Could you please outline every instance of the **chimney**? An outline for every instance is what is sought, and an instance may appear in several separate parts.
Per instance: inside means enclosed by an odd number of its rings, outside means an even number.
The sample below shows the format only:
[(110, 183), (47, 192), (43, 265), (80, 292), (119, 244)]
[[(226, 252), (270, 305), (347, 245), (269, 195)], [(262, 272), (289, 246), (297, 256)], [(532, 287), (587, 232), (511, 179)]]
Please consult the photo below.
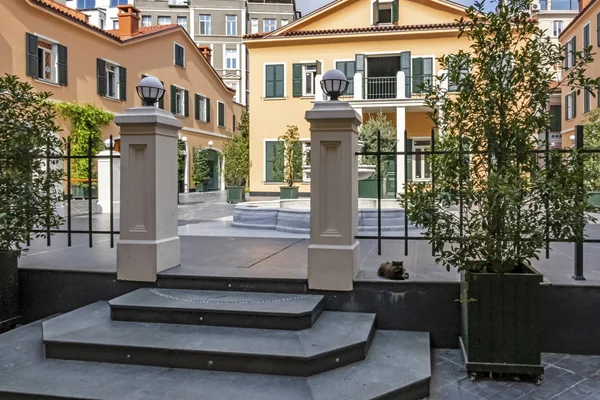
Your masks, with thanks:
[(212, 53), (212, 49), (208, 46), (202, 45), (198, 45), (198, 47), (202, 54), (208, 62), (209, 64), (211, 63)]
[(119, 36), (124, 37), (130, 37), (136, 34), (139, 30), (139, 22), (140, 18), (139, 16), (140, 10), (136, 8), (130, 4), (123, 5), (117, 6), (118, 10), (118, 19), (119, 27), (118, 32)]

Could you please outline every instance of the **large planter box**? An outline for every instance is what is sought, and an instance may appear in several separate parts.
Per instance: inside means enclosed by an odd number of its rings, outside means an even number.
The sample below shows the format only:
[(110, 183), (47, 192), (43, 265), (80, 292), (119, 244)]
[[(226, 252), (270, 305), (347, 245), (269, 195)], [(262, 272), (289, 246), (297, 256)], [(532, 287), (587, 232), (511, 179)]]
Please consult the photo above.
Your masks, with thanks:
[[(79, 185), (73, 185), (71, 189), (71, 195), (73, 199), (89, 199), (90, 193), (89, 186)], [(92, 199), (96, 199), (98, 198), (97, 191), (97, 187), (93, 186), (92, 187), (91, 193)]]
[[(377, 179), (366, 179), (364, 180), (359, 180), (358, 185), (358, 192), (359, 198), (377, 198)], [(382, 182), (381, 189), (381, 198), (383, 198), (384, 185)]]
[(0, 332), (10, 329), (16, 326), (20, 319), (19, 304), (18, 264), (18, 258), (15, 253), (9, 252), (0, 252)]
[(474, 274), (472, 280), (466, 281), (464, 272), (461, 276), (462, 322), (460, 344), (463, 351), (467, 371), (473, 379), (477, 373), (498, 373), (531, 375), (539, 382), (544, 371), (541, 361), (539, 338), (539, 310), (540, 284), (544, 277), (534, 268), (524, 266), (522, 273), (512, 273), (500, 275), (491, 273)]
[(196, 183), (195, 186), (196, 192), (205, 192), (206, 190), (206, 184), (203, 182), (199, 183)]
[(592, 192), (588, 192), (588, 204), (596, 207), (600, 207), (600, 192), (596, 191), (590, 191)]
[(295, 187), (283, 186), (281, 187), (280, 188), (280, 199), (297, 199), (298, 197), (298, 187)]
[(243, 186), (231, 186), (227, 188), (227, 203), (234, 204), (245, 201), (245, 187)]

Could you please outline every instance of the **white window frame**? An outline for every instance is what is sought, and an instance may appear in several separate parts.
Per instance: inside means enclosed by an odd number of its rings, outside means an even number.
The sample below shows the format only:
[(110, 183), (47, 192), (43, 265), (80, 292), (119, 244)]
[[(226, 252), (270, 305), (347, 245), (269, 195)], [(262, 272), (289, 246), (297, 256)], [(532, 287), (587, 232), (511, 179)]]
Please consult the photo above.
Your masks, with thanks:
[[(120, 100), (120, 89), (119, 91), (120, 83), (119, 79), (120, 75), (120, 66), (114, 63), (105, 60), (106, 76), (106, 86), (105, 97), (116, 100)], [(110, 83), (109, 74), (113, 74), (114, 76), (113, 91), (114, 89), (114, 96), (110, 96), (110, 91), (111, 87)]]
[(566, 102), (565, 107), (567, 108), (566, 113), (566, 120), (570, 120), (575, 118), (576, 112), (576, 111), (573, 106), (574, 104), (573, 99), (574, 101), (575, 92), (573, 91), (566, 96)]
[[(275, 31), (276, 29), (277, 31), (277, 20), (273, 18), (264, 18), (263, 21), (263, 32), (267, 32), (266, 33)], [(267, 30), (267, 22), (271, 22), (272, 21), (275, 23), (272, 25), (273, 29), (269, 30)], [(268, 25), (271, 26), (271, 24)]]
[[(237, 15), (227, 15), (225, 16), (226, 34), (228, 36), (237, 36), (237, 24), (238, 20)], [(232, 21), (228, 19), (233, 18), (233, 21)]]
[[(303, 64), (302, 67), (302, 96), (305, 97), (314, 97), (315, 95), (315, 81), (317, 66), (316, 64)], [(306, 85), (307, 81), (306, 77), (307, 73), (312, 73), (312, 79), (311, 83), (312, 89), (312, 93), (307, 92), (306, 89)], [(307, 67), (311, 67), (314, 66), (314, 70), (308, 70)]]
[(207, 122), (208, 116), (207, 101), (207, 97), (202, 94), (198, 93), (196, 94), (200, 97), (199, 110), (199, 121), (205, 123)]
[[(185, 68), (186, 64), (185, 50), (185, 46), (182, 45), (176, 42), (174, 42), (174, 51), (173, 55), (174, 57), (174, 65), (183, 68)], [(181, 47), (183, 50), (183, 66), (180, 66), (176, 64), (176, 51), (177, 47)]]
[[(283, 61), (279, 62), (275, 62), (263, 63), (263, 78), (262, 82), (263, 90), (263, 100), (268, 100), (287, 99), (287, 80), (286, 82), (287, 74), (287, 63)], [(266, 97), (266, 66), (270, 65), (283, 65), (283, 97)]]
[(118, 19), (113, 19), (112, 22), (112, 29), (115, 30), (119, 29), (119, 23)]
[(236, 80), (231, 80), (233, 81), (227, 81), (225, 82), (227, 86), (237, 91), (233, 99), (235, 102), (239, 102), (239, 90), (240, 82)]
[(392, 2), (379, 1), (378, 13), (381, 10), (388, 10), (389, 8), (390, 14), (390, 21), (388, 22), (381, 22), (379, 19), (379, 15), (377, 15), (377, 25), (391, 25), (393, 24), (392, 7)]
[(222, 101), (217, 100), (217, 120), (216, 122), (218, 127), (225, 128), (226, 126), (226, 122), (225, 115), (223, 115), (223, 125), (219, 125), (220, 115), (220, 109), (219, 104), (223, 104), (223, 110), (225, 113), (225, 103), (221, 102)]
[[(412, 141), (412, 152), (416, 153), (417, 148), (422, 149), (422, 151), (427, 151), (428, 148), (431, 149), (431, 138), (423, 137), (414, 137), (409, 139), (413, 140)], [(411, 162), (412, 164), (412, 176), (411, 178), (413, 182), (426, 182), (431, 181), (431, 177), (416, 178), (416, 171), (417, 162), (416, 158), (417, 154), (413, 154)], [(426, 155), (422, 155), (420, 163), (423, 176), (425, 175)], [(420, 145), (416, 145), (416, 141), (426, 141), (430, 144), (428, 146)], [(430, 176), (431, 174), (431, 167), (430, 169)]]
[(288, 24), (289, 23), (289, 19), (281, 19), (280, 24), (282, 26), (284, 26)]
[[(238, 66), (238, 53), (237, 48), (235, 49), (231, 49), (225, 48), (225, 62), (224, 69), (229, 70), (235, 70), (239, 69)], [(232, 51), (235, 56), (236, 57), (230, 58), (229, 56)], [(231, 66), (229, 66), (230, 62), (229, 62), (231, 59)]]
[[(206, 36), (211, 35), (211, 28), (212, 30), (211, 23), (212, 21), (211, 14), (199, 14), (199, 35), (203, 35)], [(203, 25), (204, 27), (204, 33), (202, 30)], [(202, 18), (204, 17), (208, 17), (204, 20)]]
[[(43, 72), (42, 70), (38, 71), (38, 80), (49, 83), (58, 84), (58, 49), (57, 42), (53, 40), (42, 37), (43, 36), (36, 35), (38, 38), (38, 45), (37, 49), (38, 59), (38, 68), (39, 70), (39, 65), (40, 49), (42, 53), (42, 57), (46, 53), (50, 53), (50, 65), (48, 66), (50, 69), (50, 79), (44, 78), (46, 65), (42, 61)], [(39, 46), (39, 42), (45, 43), (51, 46), (51, 49), (47, 49)], [(46, 57), (43, 57), (44, 62)]]
[[(172, 17), (170, 16), (160, 15), (162, 16), (157, 16), (157, 25), (160, 26), (168, 25), (172, 24)], [(160, 20), (162, 18), (168, 18), (169, 23), (161, 23)]]
[[(558, 37), (562, 32), (564, 24), (565, 23), (561, 20), (554, 20), (553, 23), (553, 33), (554, 37)], [(557, 29), (557, 25), (559, 25), (559, 29)]]
[[(187, 32), (188, 26), (188, 20), (187, 16), (177, 16), (177, 23), (180, 27), (181, 25)], [(182, 19), (185, 23), (184, 24), (180, 23), (181, 21)]]
[(252, 18), (251, 21), (251, 32), (252, 34), (260, 32), (259, 31), (259, 27), (258, 20), (259, 22), (258, 18)]
[[(175, 115), (183, 117), (185, 116), (185, 89), (178, 86), (174, 86), (175, 88), (176, 110), (172, 113)], [(179, 108), (179, 110), (176, 109)]]
[[(144, 27), (152, 26), (152, 16), (150, 15), (142, 15), (141, 20), (141, 26)], [(148, 22), (150, 23), (147, 23)]]

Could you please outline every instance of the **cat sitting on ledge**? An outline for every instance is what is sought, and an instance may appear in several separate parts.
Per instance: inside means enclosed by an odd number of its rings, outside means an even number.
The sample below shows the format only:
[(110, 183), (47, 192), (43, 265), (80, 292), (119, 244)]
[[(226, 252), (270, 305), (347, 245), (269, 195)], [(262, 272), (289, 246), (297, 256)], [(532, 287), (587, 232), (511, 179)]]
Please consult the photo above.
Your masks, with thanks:
[(382, 277), (386, 279), (395, 280), (406, 280), (410, 277), (403, 265), (403, 261), (392, 261), (390, 262), (385, 262), (381, 264), (378, 270), (378, 276)]

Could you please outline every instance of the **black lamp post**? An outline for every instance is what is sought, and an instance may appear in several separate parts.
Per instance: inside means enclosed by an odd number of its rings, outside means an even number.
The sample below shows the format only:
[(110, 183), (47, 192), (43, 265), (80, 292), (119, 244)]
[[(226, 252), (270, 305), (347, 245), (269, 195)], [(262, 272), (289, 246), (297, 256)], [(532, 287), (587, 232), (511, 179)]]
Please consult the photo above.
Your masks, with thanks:
[(336, 101), (348, 90), (349, 83), (346, 77), (342, 71), (335, 69), (331, 69), (324, 74), (322, 78), (321, 85), (323, 91), (326, 95), (330, 97), (330, 100)]
[(136, 88), (138, 96), (142, 99), (143, 106), (152, 106), (160, 100), (164, 95), (165, 91), (162, 84), (160, 80), (155, 77), (151, 76), (145, 76), (140, 82)]

